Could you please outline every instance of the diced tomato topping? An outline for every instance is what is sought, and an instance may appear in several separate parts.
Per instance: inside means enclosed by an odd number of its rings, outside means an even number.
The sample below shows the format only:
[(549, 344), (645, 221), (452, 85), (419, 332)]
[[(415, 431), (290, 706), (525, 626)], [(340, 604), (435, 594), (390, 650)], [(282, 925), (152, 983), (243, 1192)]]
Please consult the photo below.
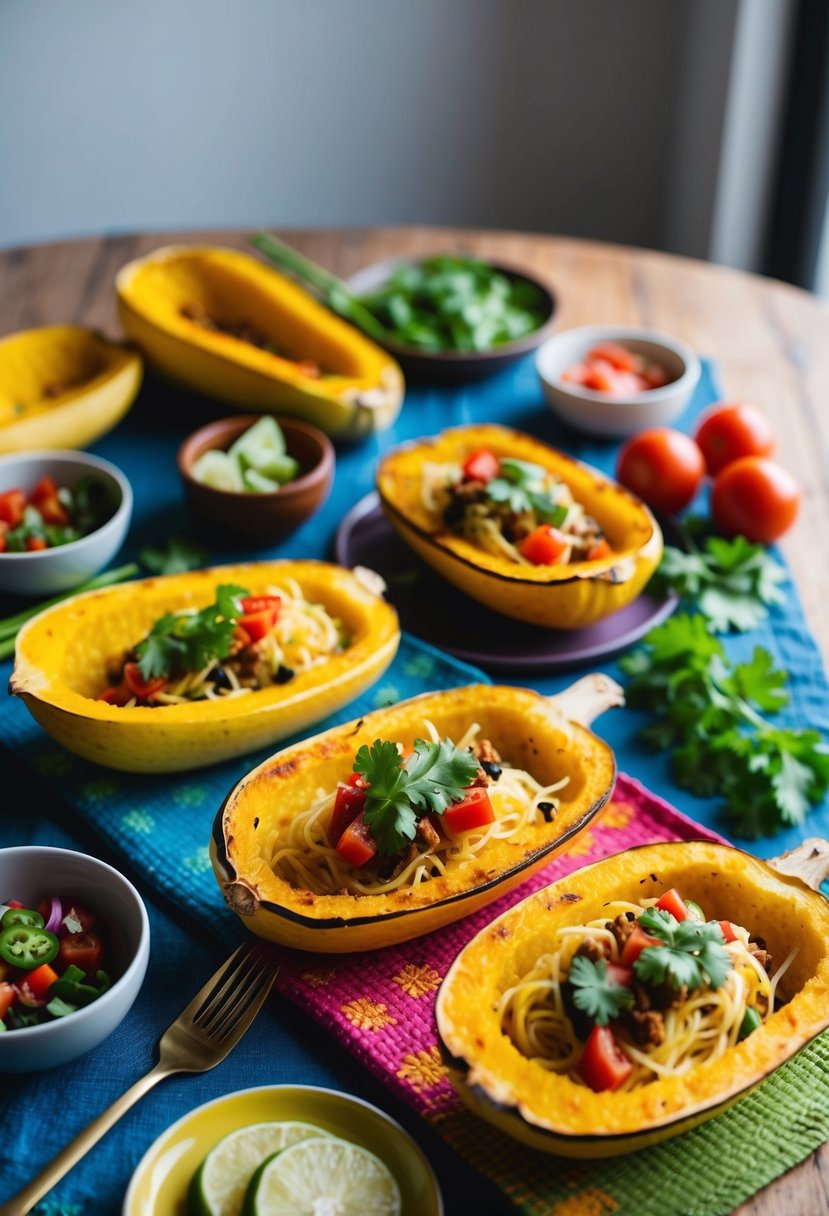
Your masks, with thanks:
[(644, 381), (648, 388), (657, 388), (662, 387), (668, 383), (668, 377), (664, 368), (660, 365), (653, 362), (648, 362), (641, 374)]
[(260, 596), (248, 596), (241, 599), (241, 607), (244, 614), (248, 614), (257, 613), (268, 610), (273, 610), (277, 615), (281, 606), (281, 597), (278, 595), (262, 595)]
[(132, 698), (134, 695), (124, 680), (119, 685), (105, 689), (97, 695), (97, 699), (119, 707), (124, 707)]
[(618, 986), (629, 987), (633, 984), (634, 974), (632, 967), (624, 966), (612, 962), (608, 962), (607, 969), (607, 975), (611, 983)]
[(587, 357), (587, 362), (600, 361), (607, 362), (614, 370), (629, 372), (640, 372), (642, 368), (642, 358), (618, 343), (608, 341), (599, 344), (590, 351)]
[(0, 529), (0, 553), (5, 552), (8, 544), (5, 533), (5, 528)]
[(550, 525), (542, 525), (537, 528), (518, 545), (519, 551), (530, 563), (537, 565), (555, 564), (570, 545), (570, 540), (565, 534)]
[(603, 559), (612, 556), (614, 551), (606, 539), (602, 538), (591, 547), (587, 554), (587, 560), (591, 561)]
[(148, 699), (165, 688), (167, 683), (166, 678), (160, 676), (145, 680), (138, 665), (132, 661), (125, 664), (123, 675), (124, 680), (131, 694), (140, 699)]
[(6, 908), (19, 909), (25, 908), (25, 905), (19, 901), (12, 899), (6, 901)]
[(247, 631), (238, 624), (234, 628), (233, 638), (239, 644), (241, 648), (245, 648), (251, 644), (252, 640)]
[(58, 957), (63, 966), (67, 967), (73, 964), (89, 974), (93, 974), (102, 967), (103, 959), (103, 945), (101, 939), (95, 934), (91, 932), (76, 932), (68, 935), (61, 940)]
[(43, 499), (36, 504), (41, 516), (46, 523), (58, 525), (65, 525), (69, 523), (70, 517), (68, 512), (56, 494)]
[(336, 846), (337, 853), (350, 865), (357, 868), (369, 862), (377, 854), (377, 845), (371, 830), (364, 817), (362, 810), (343, 832)]
[(576, 364), (565, 370), (561, 375), (562, 381), (584, 385), (589, 375), (589, 369), (586, 364)]
[(28, 551), (41, 551), (47, 549), (48, 545), (45, 538), (36, 536), (29, 536), (26, 541), (26, 547)]
[(488, 449), (479, 449), (472, 453), (463, 464), (463, 472), (467, 478), (485, 483), (496, 477), (500, 470), (500, 463), (497, 457)]
[(328, 840), (332, 847), (336, 848), (345, 830), (357, 817), (363, 809), (366, 799), (366, 786), (359, 774), (353, 773), (349, 779), (347, 785), (338, 786), (331, 818), (327, 831)]
[(663, 894), (656, 903), (656, 907), (671, 914), (677, 921), (682, 922), (688, 918), (688, 910), (682, 898), (676, 889), (672, 888)]
[(623, 967), (631, 967), (643, 950), (649, 947), (665, 945), (662, 941), (648, 934), (637, 925), (633, 932), (628, 938), (622, 951), (620, 961)]
[(733, 942), (739, 940), (737, 934), (734, 929), (732, 922), (725, 920), (720, 920), (719, 925), (726, 943)]
[(3, 981), (0, 985), (0, 1021), (6, 1014), (16, 998), (16, 991), (14, 986), (10, 983)]
[(467, 790), (466, 795), (461, 801), (453, 803), (444, 810), (442, 818), (448, 830), (457, 833), (488, 825), (495, 820), (495, 814), (487, 789), (482, 786), (476, 786)]
[(37, 507), (40, 501), (56, 496), (58, 492), (58, 486), (53, 479), (45, 474), (39, 481), (32, 492), (31, 497), (31, 503)]
[(610, 1027), (597, 1025), (593, 1029), (585, 1044), (584, 1050), (577, 1068), (578, 1073), (590, 1089), (598, 1093), (617, 1089), (630, 1075), (633, 1070), (633, 1064), (622, 1052)]
[(57, 972), (48, 963), (42, 965), (26, 973), (25, 981), (30, 991), (36, 999), (40, 1000), (44, 998), (52, 984), (56, 982), (59, 977)]
[(239, 619), (237, 629), (241, 629), (251, 640), (248, 644), (257, 642), (269, 635), (277, 621), (277, 609), (267, 609), (262, 611), (247, 613)]
[(7, 523), (10, 527), (15, 528), (22, 522), (24, 510), (26, 505), (26, 497), (23, 489), (14, 488), (0, 494), (0, 519)]

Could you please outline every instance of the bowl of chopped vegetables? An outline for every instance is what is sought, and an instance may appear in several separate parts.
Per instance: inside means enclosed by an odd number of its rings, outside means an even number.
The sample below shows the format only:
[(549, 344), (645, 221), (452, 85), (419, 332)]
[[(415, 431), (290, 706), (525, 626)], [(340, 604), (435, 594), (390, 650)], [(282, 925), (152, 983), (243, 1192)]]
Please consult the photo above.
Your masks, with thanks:
[(0, 850), (0, 1072), (26, 1072), (56, 1067), (94, 1048), (118, 1026), (132, 1005), (142, 985), (149, 957), (149, 922), (144, 904), (134, 886), (113, 867), (87, 854), (43, 846), (20, 846)]
[(0, 592), (29, 596), (52, 594), (71, 589), (105, 567), (121, 547), (130, 522), (133, 498), (130, 484), (120, 470), (105, 460), (82, 452), (50, 450), (0, 456)]
[(188, 505), (206, 527), (233, 533), (236, 538), (257, 543), (271, 543), (293, 531), (326, 502), (333, 478), (335, 460), (332, 442), (318, 428), (298, 419), (256, 415), (237, 416), (217, 420), (193, 432), (181, 446), (177, 459)]
[(538, 279), (522, 271), (469, 256), (440, 255), (414, 259), (391, 258), (361, 269), (346, 282), (349, 290), (378, 327), (370, 335), (396, 357), (408, 379), (454, 383), (482, 378), (507, 366), (538, 347), (550, 331), (557, 307), (554, 293)]

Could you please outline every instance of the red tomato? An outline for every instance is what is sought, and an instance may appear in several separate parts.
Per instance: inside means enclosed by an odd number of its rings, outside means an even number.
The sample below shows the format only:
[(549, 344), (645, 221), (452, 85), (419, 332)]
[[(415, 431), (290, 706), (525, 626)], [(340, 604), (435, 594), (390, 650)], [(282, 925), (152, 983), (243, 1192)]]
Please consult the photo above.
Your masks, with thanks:
[(239, 643), (240, 647), (244, 648), (250, 645), (253, 640), (246, 630), (238, 622), (235, 627), (233, 636), (235, 641)]
[(633, 1065), (621, 1050), (610, 1027), (597, 1025), (593, 1029), (586, 1043), (577, 1071), (590, 1089), (596, 1092), (614, 1090), (626, 1080), (633, 1070)]
[(103, 960), (103, 945), (101, 939), (96, 934), (89, 932), (80, 932), (67, 935), (62, 939), (59, 950), (58, 958), (65, 968), (73, 964), (89, 974), (93, 974), (101, 968)]
[(607, 974), (608, 978), (613, 985), (627, 987), (632, 985), (634, 978), (634, 972), (632, 967), (628, 967), (612, 962), (608, 962), (607, 967)]
[(95, 698), (119, 707), (125, 707), (134, 695), (124, 680), (119, 685), (105, 689)]
[(570, 540), (566, 535), (550, 525), (545, 524), (538, 527), (518, 545), (519, 551), (530, 563), (537, 565), (555, 564), (570, 545)]
[(690, 437), (679, 431), (668, 428), (653, 428), (640, 433), (626, 443), (621, 450), (616, 467), (617, 480), (655, 509), (668, 514), (674, 514), (686, 508), (697, 493), (705, 471), (705, 463), (700, 449)]
[(155, 693), (163, 690), (167, 683), (166, 679), (160, 676), (145, 680), (138, 665), (133, 662), (127, 662), (124, 667), (123, 678), (131, 694), (140, 699), (148, 699)]
[(576, 364), (566, 369), (561, 375), (561, 381), (585, 385), (591, 371), (586, 364)]
[(44, 475), (39, 481), (30, 495), (33, 505), (38, 506), (40, 501), (56, 496), (58, 492), (58, 486), (53, 479), (48, 476)]
[(336, 847), (337, 853), (351, 866), (360, 867), (372, 859), (377, 854), (377, 846), (370, 828), (365, 821), (364, 812), (361, 812), (344, 831)]
[(500, 470), (500, 463), (497, 457), (488, 449), (481, 449), (472, 453), (463, 464), (463, 472), (467, 478), (486, 483), (496, 477)]
[(60, 525), (65, 525), (69, 523), (70, 519), (69, 514), (58, 497), (56, 495), (40, 500), (36, 505), (45, 523)]
[(39, 551), (46, 550), (48, 546), (46, 539), (42, 537), (34, 536), (29, 536), (26, 541), (26, 549), (29, 551)]
[(612, 556), (613, 552), (612, 548), (606, 539), (602, 538), (593, 545), (587, 554), (587, 560), (591, 561), (603, 559)]
[(360, 776), (356, 773), (351, 775), (358, 780), (354, 781), (350, 778), (347, 785), (338, 787), (331, 818), (327, 830), (327, 837), (330, 844), (336, 848), (344, 832), (357, 817), (363, 809), (366, 799), (366, 787)]
[(712, 514), (717, 528), (727, 535), (741, 534), (754, 543), (771, 544), (785, 533), (793, 525), (798, 513), (801, 495), (799, 486), (790, 473), (780, 465), (762, 457), (746, 456), (730, 463), (716, 477), (713, 484), (711, 500)]
[(16, 991), (14, 987), (11, 983), (3, 982), (0, 985), (0, 1021), (6, 1014), (16, 998)]
[(673, 916), (678, 922), (682, 922), (688, 918), (688, 910), (683, 900), (675, 888), (671, 888), (660, 897), (656, 904), (657, 908), (667, 912)]
[(278, 614), (281, 604), (281, 597), (278, 595), (264, 595), (260, 596), (249, 596), (241, 599), (241, 607), (244, 614), (256, 613), (268, 610), (274, 611)]
[(668, 375), (664, 368), (659, 364), (652, 361), (647, 361), (641, 374), (645, 388), (650, 389), (662, 387), (668, 383)]
[(628, 938), (622, 951), (620, 959), (621, 965), (630, 968), (645, 948), (664, 945), (660, 940), (646, 933), (638, 924), (633, 932)]
[(721, 920), (719, 925), (726, 943), (733, 942), (739, 940), (731, 922), (727, 920)]
[(257, 642), (268, 636), (276, 622), (278, 612), (274, 609), (265, 609), (267, 610), (249, 613), (240, 618), (237, 626), (249, 637), (249, 644)]
[(0, 553), (5, 552), (7, 548), (6, 529), (8, 525), (2, 524), (0, 527)]
[(451, 804), (444, 812), (442, 817), (447, 829), (457, 833), (488, 825), (495, 820), (495, 814), (486, 787), (477, 786), (468, 790), (465, 797), (461, 801)]
[(763, 414), (753, 405), (740, 402), (714, 405), (704, 413), (695, 433), (695, 439), (703, 454), (708, 474), (713, 477), (724, 467), (735, 460), (745, 456), (770, 456), (774, 449), (775, 441), (771, 426)]
[(0, 519), (13, 528), (17, 527), (22, 521), (24, 511), (26, 504), (26, 497), (23, 490), (15, 488), (0, 494)]
[(630, 372), (640, 372), (642, 367), (642, 361), (641, 357), (619, 344), (611, 341), (606, 341), (593, 348), (587, 356), (587, 362), (603, 361), (609, 363), (615, 370)]

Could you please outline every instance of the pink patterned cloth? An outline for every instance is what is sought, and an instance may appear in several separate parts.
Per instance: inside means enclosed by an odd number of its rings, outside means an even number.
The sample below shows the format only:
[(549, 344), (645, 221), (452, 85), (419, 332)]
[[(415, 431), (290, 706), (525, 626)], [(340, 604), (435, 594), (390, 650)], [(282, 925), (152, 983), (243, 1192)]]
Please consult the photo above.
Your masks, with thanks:
[(439, 1052), (434, 1015), (435, 995), (442, 979), (458, 952), (477, 932), (506, 909), (538, 889), (593, 861), (641, 844), (682, 840), (723, 840), (719, 836), (685, 816), (631, 778), (621, 774), (612, 798), (601, 817), (562, 854), (514, 890), (473, 915), (411, 942), (359, 955), (293, 954), (283, 960), (275, 987), (325, 1027), (380, 1080), (430, 1122), (456, 1111), (461, 1104), (446, 1075)]

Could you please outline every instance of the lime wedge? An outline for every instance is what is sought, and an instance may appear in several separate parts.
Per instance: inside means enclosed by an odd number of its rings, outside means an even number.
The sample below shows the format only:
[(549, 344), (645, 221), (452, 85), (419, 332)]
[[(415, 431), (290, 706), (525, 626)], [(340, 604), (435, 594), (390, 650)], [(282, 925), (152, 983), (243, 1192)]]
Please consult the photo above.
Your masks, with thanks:
[(192, 470), (192, 476), (198, 481), (218, 490), (241, 492), (244, 488), (240, 469), (236, 460), (231, 458), (229, 453), (215, 449), (205, 452), (194, 464)]
[(239, 462), (242, 468), (253, 467), (261, 470), (274, 456), (284, 456), (286, 452), (285, 440), (281, 430), (273, 417), (266, 415), (260, 419), (237, 439), (229, 449), (228, 455)]
[(253, 468), (247, 468), (242, 475), (242, 478), (245, 490), (255, 493), (271, 493), (280, 489), (280, 483), (265, 475)]
[(299, 465), (296, 459), (288, 455), (272, 455), (267, 462), (256, 466), (256, 471), (272, 479), (281, 484), (285, 484), (295, 478), (299, 470)]
[(378, 1157), (358, 1145), (337, 1138), (304, 1140), (280, 1151), (259, 1168), (251, 1181), (244, 1201), (243, 1216), (400, 1216), (400, 1194), (397, 1184), (388, 1169)]
[(288, 1121), (284, 1122), (264, 1122), (240, 1128), (221, 1139), (201, 1163), (190, 1184), (187, 1210), (190, 1216), (240, 1216), (247, 1186), (255, 1172), (264, 1161), (287, 1146), (312, 1137), (318, 1140), (326, 1135), (320, 1128), (300, 1122)]

